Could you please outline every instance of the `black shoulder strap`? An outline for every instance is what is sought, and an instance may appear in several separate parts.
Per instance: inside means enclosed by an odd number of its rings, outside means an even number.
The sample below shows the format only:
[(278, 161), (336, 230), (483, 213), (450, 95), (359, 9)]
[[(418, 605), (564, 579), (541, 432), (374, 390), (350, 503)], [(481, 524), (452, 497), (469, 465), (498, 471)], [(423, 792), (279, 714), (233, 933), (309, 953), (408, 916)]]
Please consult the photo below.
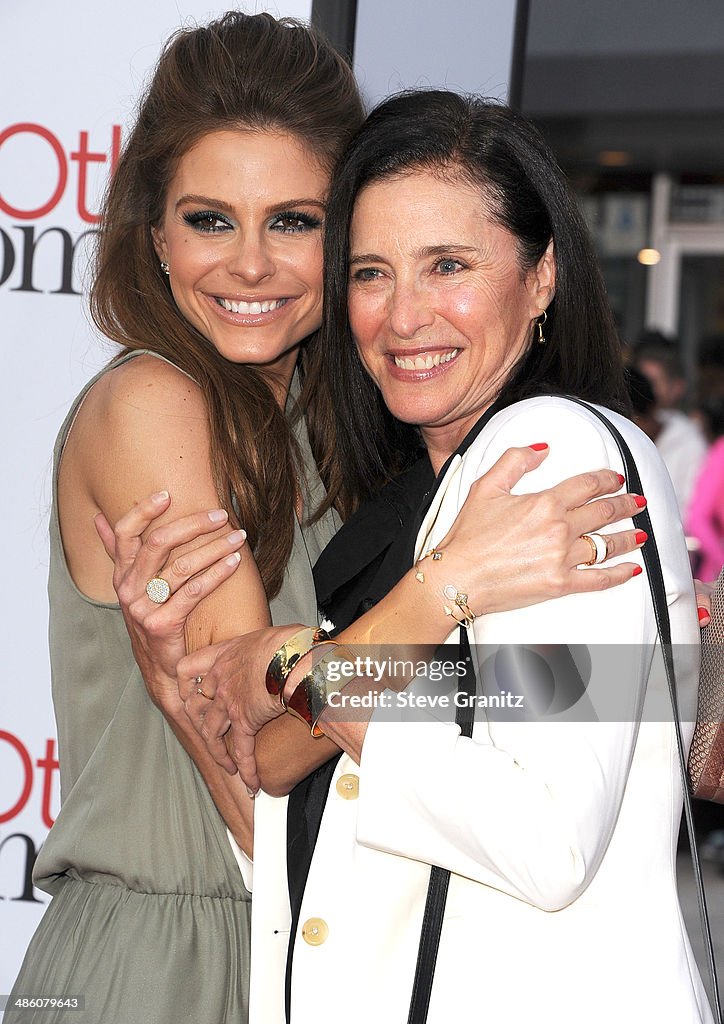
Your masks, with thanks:
[[(682, 782), (684, 816), (686, 823), (696, 885), (700, 918), (717, 1020), (718, 1024), (722, 1024), (722, 1011), (708, 910), (694, 826), (693, 813), (687, 768), (687, 759), (681, 731), (669, 613), (661, 563), (648, 508), (644, 509), (633, 518), (634, 524), (648, 533), (648, 539), (643, 546), (642, 553), (651, 592), (656, 622), (662, 648), (672, 710)], [(643, 490), (636, 463), (624, 438), (610, 420), (596, 408), (579, 399), (568, 396), (569, 400), (584, 407), (605, 425), (616, 443), (624, 465), (627, 491), (640, 494)]]
[[(438, 866), (432, 866), (423, 918), (419, 948), (408, 1018), (408, 1024), (425, 1024), (428, 1012), (451, 872)], [(458, 692), (466, 694), (472, 699), (458, 702), (466, 707), (457, 707), (456, 720), (463, 736), (472, 737), (474, 718), (474, 698), (476, 691), (476, 678), (466, 629), (460, 625), (459, 651), (461, 659), (465, 660), (466, 672), (459, 679)]]

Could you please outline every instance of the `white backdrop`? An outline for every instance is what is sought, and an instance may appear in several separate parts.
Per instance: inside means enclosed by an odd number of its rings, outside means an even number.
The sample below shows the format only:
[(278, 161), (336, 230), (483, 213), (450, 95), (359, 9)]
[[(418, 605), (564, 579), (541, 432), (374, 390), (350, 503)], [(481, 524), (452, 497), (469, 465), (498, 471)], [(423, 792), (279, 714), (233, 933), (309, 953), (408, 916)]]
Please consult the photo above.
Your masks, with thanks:
[[(50, 484), (50, 456), (56, 432), (80, 386), (110, 358), (112, 348), (92, 334), (81, 294), (91, 232), (97, 220), (97, 200), (147, 74), (168, 34), (187, 21), (204, 21), (233, 5), (199, 0), (69, 0), (60, 4), (57, 0), (4, 0), (0, 21), (3, 50), (0, 74), (0, 372), (3, 439), (0, 478), (4, 482), (1, 563), (3, 572), (2, 619), (2, 704), (0, 708), (0, 994), (9, 992), (29, 940), (49, 898), (31, 887), (28, 871), (58, 808), (59, 793), (55, 733), (50, 697), (46, 634), (47, 531)], [(312, 0), (284, 0), (267, 4), (247, 0), (243, 8), (251, 13), (264, 10), (309, 20)]]

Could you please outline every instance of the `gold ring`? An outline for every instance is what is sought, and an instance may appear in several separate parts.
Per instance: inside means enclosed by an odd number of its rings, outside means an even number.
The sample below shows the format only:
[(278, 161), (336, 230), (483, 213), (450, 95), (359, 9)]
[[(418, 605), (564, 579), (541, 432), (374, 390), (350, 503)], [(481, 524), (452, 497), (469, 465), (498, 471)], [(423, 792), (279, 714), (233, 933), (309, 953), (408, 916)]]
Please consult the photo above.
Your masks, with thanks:
[(156, 604), (163, 604), (168, 600), (171, 594), (171, 589), (169, 583), (161, 577), (157, 576), (148, 581), (145, 588), (147, 595), (152, 602)]
[(203, 696), (206, 700), (213, 700), (214, 698), (205, 693), (201, 685), (203, 677), (199, 675), (193, 680), (196, 685), (196, 694)]
[(591, 555), (590, 559), (579, 564), (587, 567), (604, 562), (608, 556), (608, 544), (606, 538), (600, 534), (596, 533), (584, 534), (580, 536), (580, 539), (587, 541), (591, 549)]

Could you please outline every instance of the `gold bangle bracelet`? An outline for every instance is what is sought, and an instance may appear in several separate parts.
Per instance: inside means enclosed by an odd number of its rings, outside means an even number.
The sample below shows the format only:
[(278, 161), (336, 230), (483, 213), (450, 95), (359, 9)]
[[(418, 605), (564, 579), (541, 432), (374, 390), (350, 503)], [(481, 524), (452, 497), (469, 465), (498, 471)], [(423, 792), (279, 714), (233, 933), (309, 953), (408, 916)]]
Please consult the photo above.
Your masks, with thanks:
[[(310, 728), (311, 734), (316, 739), (324, 735), (317, 723), (327, 705), (330, 696), (339, 692), (352, 680), (346, 677), (342, 684), (328, 680), (326, 673), (326, 662), (331, 657), (332, 652), (323, 655), (317, 663), (300, 681), (287, 703), (287, 710)], [(335, 660), (341, 661), (339, 653), (335, 652)]]
[(333, 642), (326, 631), (318, 627), (304, 627), (287, 639), (273, 655), (267, 668), (266, 677), (266, 689), (270, 695), (279, 697), (281, 705), (286, 708), (283, 692), (288, 677), (300, 659), (310, 652), (317, 644)]

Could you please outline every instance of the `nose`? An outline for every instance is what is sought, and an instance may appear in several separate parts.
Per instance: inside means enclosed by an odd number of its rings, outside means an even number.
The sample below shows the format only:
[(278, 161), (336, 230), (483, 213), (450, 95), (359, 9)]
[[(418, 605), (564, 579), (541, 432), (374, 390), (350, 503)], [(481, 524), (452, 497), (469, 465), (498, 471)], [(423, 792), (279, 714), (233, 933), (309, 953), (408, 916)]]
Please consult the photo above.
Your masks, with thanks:
[(435, 317), (434, 310), (423, 288), (416, 283), (412, 282), (407, 283), (398, 279), (395, 284), (394, 290), (390, 298), (389, 317), (390, 325), (395, 335), (402, 339), (411, 339), (421, 330), (432, 325)]
[(251, 284), (257, 284), (275, 273), (275, 264), (264, 237), (250, 233), (235, 240), (228, 257), (227, 266), (229, 273)]

